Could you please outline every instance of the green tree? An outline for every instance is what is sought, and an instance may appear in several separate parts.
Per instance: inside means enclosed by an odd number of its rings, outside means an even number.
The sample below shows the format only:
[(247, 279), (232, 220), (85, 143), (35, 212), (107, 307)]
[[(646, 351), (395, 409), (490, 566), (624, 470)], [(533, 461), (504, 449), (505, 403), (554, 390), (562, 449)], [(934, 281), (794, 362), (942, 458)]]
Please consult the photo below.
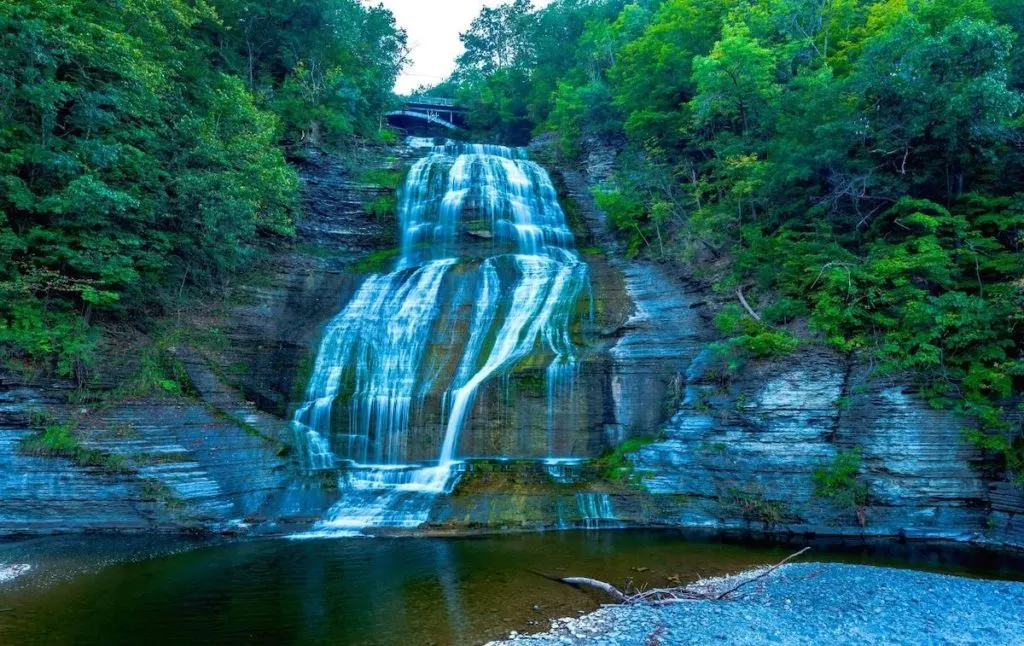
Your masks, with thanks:
[[(5, 359), (46, 365), (58, 373), (84, 379), (104, 322), (119, 320), (145, 325), (188, 289), (214, 289), (292, 231), (298, 180), (280, 148), (282, 116), (287, 129), (322, 121), (335, 133), (370, 131), (387, 98), (401, 59), (404, 38), (389, 13), (347, 0), (313, 3), (193, 2), (189, 0), (136, 0), (114, 3), (91, 0), (17, 0), (0, 5), (0, 347)], [(327, 78), (299, 109), (294, 108), (291, 83), (319, 83)], [(288, 8), (290, 22), (271, 25)]]
[(531, 35), (534, 8), (530, 0), (515, 0), (494, 8), (485, 7), (473, 22), (468, 30), (460, 35), (465, 51), (458, 59), (460, 69), (477, 71), (487, 74), (500, 70), (517, 67), (525, 67), (532, 64), (534, 51)]
[(392, 87), (406, 56), (406, 36), (396, 25), (392, 14), (381, 7), (368, 7), (354, 0), (212, 0), (218, 18), (206, 24), (216, 55), (214, 63), (244, 80), (247, 87), (283, 118), (285, 134), (299, 142), (334, 143), (351, 134), (370, 135), (378, 129), (378, 115), (390, 105)]

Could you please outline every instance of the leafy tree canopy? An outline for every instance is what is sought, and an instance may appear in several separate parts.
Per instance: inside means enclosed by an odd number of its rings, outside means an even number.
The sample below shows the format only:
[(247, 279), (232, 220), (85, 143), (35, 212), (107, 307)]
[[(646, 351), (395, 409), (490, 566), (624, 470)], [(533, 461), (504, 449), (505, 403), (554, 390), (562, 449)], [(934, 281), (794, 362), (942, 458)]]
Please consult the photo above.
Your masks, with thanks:
[(157, 312), (186, 287), (213, 288), (250, 263), (260, 249), (292, 234), (298, 176), (285, 160), (281, 143), (331, 143), (352, 135), (373, 135), (404, 56), (404, 36), (388, 12), (349, 0), (213, 0), (13, 0), (0, 4), (0, 348), (8, 360), (46, 364), (61, 374), (83, 377), (98, 335), (93, 321)]
[(620, 152), (614, 177), (596, 193), (612, 224), (628, 238), (632, 252), (682, 260), (723, 293), (743, 292), (763, 320), (742, 321), (743, 309), (730, 313), (723, 331), (735, 337), (729, 351), (764, 356), (762, 339), (785, 349), (778, 335), (810, 329), (811, 338), (862, 358), (879, 372), (912, 377), (935, 405), (959, 407), (978, 444), (1002, 451), (1011, 470), (1024, 477), (1024, 441), (1017, 404), (1024, 390), (1024, 94), (1024, 14), (1018, 0), (557, 0), (538, 12), (522, 1), (495, 11), (516, 26), (515, 55), (466, 58), (449, 83), (488, 117), (476, 124), (483, 134), (517, 144), (544, 130), (557, 133), (563, 154), (573, 158), (594, 138), (617, 144)]

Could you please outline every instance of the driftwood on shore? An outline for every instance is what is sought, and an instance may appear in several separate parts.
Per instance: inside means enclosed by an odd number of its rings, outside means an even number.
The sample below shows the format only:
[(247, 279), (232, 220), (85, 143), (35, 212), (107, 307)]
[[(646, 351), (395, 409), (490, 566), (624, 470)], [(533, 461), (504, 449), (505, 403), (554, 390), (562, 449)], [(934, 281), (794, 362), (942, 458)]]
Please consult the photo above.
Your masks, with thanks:
[(603, 591), (613, 598), (622, 603), (629, 602), (629, 597), (612, 585), (599, 580), (583, 577), (567, 577), (569, 578), (554, 579), (563, 583), (577, 587), (589, 587)]
[[(699, 582), (685, 586), (669, 588), (656, 588), (630, 593), (625, 592), (606, 582), (586, 577), (555, 577), (536, 572), (535, 573), (554, 581), (575, 587), (596, 589), (605, 593), (621, 604), (638, 604), (661, 605), (700, 600), (724, 600), (744, 587), (756, 581), (763, 579), (784, 565), (809, 551), (811, 547), (806, 547), (774, 565), (760, 570), (755, 570), (756, 574), (749, 577), (733, 577), (719, 581), (719, 585)], [(743, 578), (739, 582), (723, 590), (723, 586), (734, 582), (735, 578)]]

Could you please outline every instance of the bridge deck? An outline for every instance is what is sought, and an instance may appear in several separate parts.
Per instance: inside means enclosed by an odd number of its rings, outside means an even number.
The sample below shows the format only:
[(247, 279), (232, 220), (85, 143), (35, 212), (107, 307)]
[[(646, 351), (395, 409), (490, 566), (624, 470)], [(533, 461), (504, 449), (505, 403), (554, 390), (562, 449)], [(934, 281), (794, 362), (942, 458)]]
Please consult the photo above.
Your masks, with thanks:
[(454, 99), (418, 95), (409, 97), (405, 101), (406, 106), (415, 106), (434, 107), (464, 111), (464, 108), (458, 105)]
[(465, 127), (469, 110), (457, 104), (455, 100), (441, 97), (419, 96), (407, 97), (401, 108), (387, 114), (388, 119), (391, 125), (406, 129), (428, 127), (439, 127), (449, 130), (459, 130)]
[(386, 115), (390, 124), (403, 129), (412, 130), (434, 127), (438, 127), (448, 130), (460, 130), (464, 128), (468, 120), (468, 110), (458, 104), (455, 100), (441, 97), (419, 96), (406, 97), (400, 108)]

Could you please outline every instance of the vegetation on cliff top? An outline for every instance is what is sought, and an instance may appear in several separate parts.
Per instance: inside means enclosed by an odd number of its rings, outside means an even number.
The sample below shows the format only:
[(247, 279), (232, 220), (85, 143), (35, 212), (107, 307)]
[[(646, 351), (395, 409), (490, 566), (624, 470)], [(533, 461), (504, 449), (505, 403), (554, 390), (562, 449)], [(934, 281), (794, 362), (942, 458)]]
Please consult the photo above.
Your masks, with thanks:
[(191, 291), (215, 292), (266, 248), (293, 234), (298, 176), (286, 162), (282, 146), (343, 144), (350, 137), (375, 135), (405, 53), (405, 37), (388, 11), (352, 0), (130, 0), (15, 0), (0, 4), (0, 352), (8, 362), (45, 366), (61, 375), (85, 378), (98, 338), (96, 323), (118, 319), (145, 325)]
[(1010, 469), (1024, 476), (1024, 441), (1016, 402), (1024, 389), (1024, 71), (1024, 15), (1017, 0), (557, 0), (538, 12), (525, 0), (483, 11), (463, 38), (466, 50), (454, 75), (435, 91), (457, 94), (469, 107), (476, 130), (515, 144), (546, 130), (557, 132), (562, 153), (571, 158), (597, 138), (621, 149), (614, 175), (596, 196), (634, 252), (687, 261), (725, 296), (749, 309), (725, 314), (738, 348), (769, 357), (794, 345), (785, 332), (809, 328), (815, 338), (869, 361), (879, 374), (912, 374), (933, 404), (956, 407), (976, 422), (972, 435), (979, 444), (1003, 452)]

